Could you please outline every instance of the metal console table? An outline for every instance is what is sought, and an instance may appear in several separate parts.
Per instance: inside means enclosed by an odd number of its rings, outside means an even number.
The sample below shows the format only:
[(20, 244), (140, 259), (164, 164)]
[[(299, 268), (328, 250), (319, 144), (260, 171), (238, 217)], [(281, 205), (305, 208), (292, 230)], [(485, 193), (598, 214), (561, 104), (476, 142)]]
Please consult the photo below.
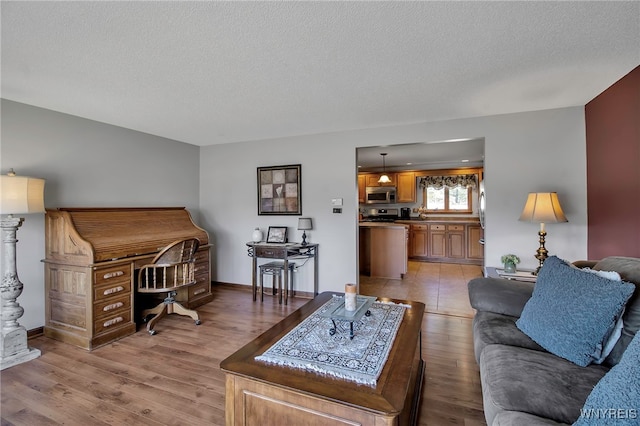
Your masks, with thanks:
[[(256, 301), (257, 291), (257, 283), (258, 265), (257, 258), (281, 259), (284, 263), (283, 267), (284, 271), (288, 271), (288, 263), (291, 258), (313, 258), (314, 268), (314, 276), (313, 280), (314, 292), (314, 297), (318, 295), (318, 244), (314, 243), (310, 243), (303, 245), (300, 243), (259, 243), (250, 242), (246, 243), (247, 247), (247, 255), (252, 258), (252, 285), (253, 301)], [(285, 305), (288, 299), (288, 274), (286, 272), (283, 278), (283, 286)]]

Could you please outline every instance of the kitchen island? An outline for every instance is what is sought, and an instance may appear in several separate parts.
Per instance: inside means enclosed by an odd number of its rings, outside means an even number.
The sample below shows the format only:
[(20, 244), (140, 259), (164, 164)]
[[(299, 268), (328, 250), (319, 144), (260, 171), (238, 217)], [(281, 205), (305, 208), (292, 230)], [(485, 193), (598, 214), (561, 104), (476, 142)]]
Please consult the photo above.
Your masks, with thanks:
[(360, 274), (375, 277), (398, 279), (402, 279), (407, 270), (408, 254), (408, 239), (409, 225), (401, 223), (365, 222), (359, 222), (359, 244), (360, 250), (359, 258), (360, 264)]

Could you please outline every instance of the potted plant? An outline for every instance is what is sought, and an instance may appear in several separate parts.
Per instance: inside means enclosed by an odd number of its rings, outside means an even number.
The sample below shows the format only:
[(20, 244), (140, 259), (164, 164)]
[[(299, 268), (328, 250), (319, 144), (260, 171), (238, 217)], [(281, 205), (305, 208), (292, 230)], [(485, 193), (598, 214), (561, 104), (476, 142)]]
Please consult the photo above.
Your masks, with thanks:
[(508, 273), (515, 273), (516, 271), (516, 265), (521, 262), (520, 261), (519, 257), (517, 255), (513, 254), (506, 254), (501, 257), (501, 262), (503, 263), (504, 267), (504, 271)]

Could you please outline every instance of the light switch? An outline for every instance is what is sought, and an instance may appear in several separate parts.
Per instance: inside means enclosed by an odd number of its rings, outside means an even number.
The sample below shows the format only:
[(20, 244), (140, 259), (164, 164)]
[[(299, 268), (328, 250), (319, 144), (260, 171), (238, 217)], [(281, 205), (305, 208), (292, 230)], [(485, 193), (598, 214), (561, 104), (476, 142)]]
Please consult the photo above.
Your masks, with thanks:
[(331, 205), (334, 206), (342, 206), (343, 204), (343, 199), (341, 198), (335, 198), (331, 200)]

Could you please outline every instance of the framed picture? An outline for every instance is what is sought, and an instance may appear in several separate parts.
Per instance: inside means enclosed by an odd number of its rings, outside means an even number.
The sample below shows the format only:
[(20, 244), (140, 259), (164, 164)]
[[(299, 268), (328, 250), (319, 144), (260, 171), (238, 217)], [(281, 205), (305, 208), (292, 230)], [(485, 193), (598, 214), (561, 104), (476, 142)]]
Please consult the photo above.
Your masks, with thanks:
[(258, 193), (258, 215), (302, 215), (301, 198), (301, 164), (295, 165), (264, 167), (257, 167)]
[(268, 233), (266, 243), (287, 243), (287, 227), (273, 226), (269, 226)]

